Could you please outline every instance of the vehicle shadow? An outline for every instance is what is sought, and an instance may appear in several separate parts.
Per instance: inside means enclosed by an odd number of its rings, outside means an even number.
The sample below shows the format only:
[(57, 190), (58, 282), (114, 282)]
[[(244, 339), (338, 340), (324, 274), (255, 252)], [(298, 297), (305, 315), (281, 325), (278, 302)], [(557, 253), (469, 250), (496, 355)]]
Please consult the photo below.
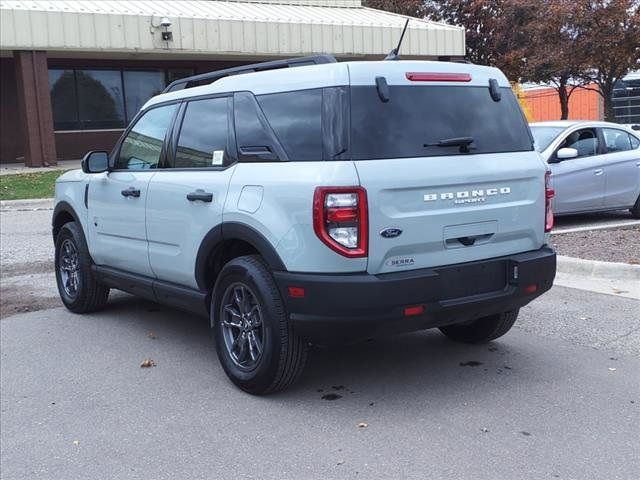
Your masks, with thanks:
[[(483, 345), (469, 345), (452, 342), (435, 329), (402, 335), (371, 339), (355, 344), (329, 347), (311, 346), (306, 368), (299, 382), (286, 391), (266, 397), (266, 401), (274, 400), (292, 402), (314, 398), (319, 401), (345, 400), (368, 404), (384, 398), (393, 398), (400, 390), (404, 397), (458, 398), (462, 395), (494, 395), (497, 390), (519, 389), (521, 384), (530, 381), (530, 376), (540, 365), (536, 365), (536, 356), (530, 343), (520, 341), (524, 335), (515, 329), (502, 339)], [(120, 293), (111, 300), (100, 321), (107, 321), (117, 328), (117, 322), (124, 322), (140, 330), (141, 339), (151, 330), (166, 340), (166, 348), (173, 351), (180, 349), (180, 355), (190, 357), (184, 362), (213, 374), (205, 381), (214, 384), (229, 383), (218, 363), (214, 345), (210, 337), (207, 319), (201, 318)]]

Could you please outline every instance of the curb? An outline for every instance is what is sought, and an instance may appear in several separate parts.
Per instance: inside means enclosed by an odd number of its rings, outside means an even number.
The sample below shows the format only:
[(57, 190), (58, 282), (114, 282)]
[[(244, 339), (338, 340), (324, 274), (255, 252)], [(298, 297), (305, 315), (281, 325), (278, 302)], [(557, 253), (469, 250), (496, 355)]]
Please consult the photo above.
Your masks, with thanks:
[(42, 199), (32, 199), (10, 200), (6, 200), (0, 201), (0, 211), (25, 211), (48, 210), (52, 210), (54, 199), (52, 198), (46, 198)]
[(635, 280), (640, 281), (640, 265), (634, 265), (622, 263), (587, 260), (572, 257), (562, 256), (557, 256), (557, 271), (561, 273), (606, 279), (621, 280)]

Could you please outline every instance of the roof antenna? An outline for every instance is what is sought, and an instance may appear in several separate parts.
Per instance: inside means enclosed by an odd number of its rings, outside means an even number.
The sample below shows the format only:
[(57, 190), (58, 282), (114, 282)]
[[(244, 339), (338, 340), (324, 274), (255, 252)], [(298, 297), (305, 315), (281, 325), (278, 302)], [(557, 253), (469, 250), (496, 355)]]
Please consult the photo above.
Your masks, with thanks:
[(391, 52), (386, 56), (384, 60), (391, 60), (393, 61), (400, 60), (400, 58), (398, 54), (404, 37), (406, 31), (409, 23), (410, 18), (407, 18), (398, 43), (397, 47), (391, 50)]

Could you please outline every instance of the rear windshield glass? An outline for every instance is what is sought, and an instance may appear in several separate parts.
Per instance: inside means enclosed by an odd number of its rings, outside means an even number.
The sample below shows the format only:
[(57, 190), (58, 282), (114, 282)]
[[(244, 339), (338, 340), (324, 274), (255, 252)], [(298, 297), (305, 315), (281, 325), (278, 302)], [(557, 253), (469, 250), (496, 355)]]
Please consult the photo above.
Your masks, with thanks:
[[(354, 160), (452, 155), (525, 151), (533, 150), (529, 130), (513, 92), (508, 88), (501, 88), (501, 100), (496, 102), (492, 98), (488, 87), (432, 86), (389, 86), (389, 102), (381, 101), (375, 86), (353, 86), (351, 90), (351, 155)], [(439, 146), (434, 145), (455, 138), (470, 138), (474, 141), (468, 144), (468, 149), (459, 145)]]
[(534, 137), (534, 141), (535, 149), (540, 152), (544, 151), (553, 141), (564, 129), (563, 127), (551, 127), (531, 126), (531, 131)]

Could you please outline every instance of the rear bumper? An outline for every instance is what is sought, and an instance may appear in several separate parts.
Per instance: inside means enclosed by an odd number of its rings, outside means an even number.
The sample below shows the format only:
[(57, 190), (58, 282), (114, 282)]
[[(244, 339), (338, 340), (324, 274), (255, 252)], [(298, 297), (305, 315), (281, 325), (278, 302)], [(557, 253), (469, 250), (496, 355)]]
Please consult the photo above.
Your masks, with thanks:
[[(309, 339), (319, 342), (343, 341), (380, 334), (417, 330), (468, 321), (487, 315), (520, 308), (551, 288), (556, 273), (556, 254), (551, 248), (545, 247), (539, 250), (479, 261), (440, 267), (375, 275), (365, 273), (349, 274), (311, 274), (284, 272), (273, 272), (292, 323), (299, 333)], [(288, 292), (288, 286), (303, 287), (305, 292), (304, 298), (291, 298)], [(422, 315), (404, 316), (404, 308), (423, 305), (424, 311)]]

